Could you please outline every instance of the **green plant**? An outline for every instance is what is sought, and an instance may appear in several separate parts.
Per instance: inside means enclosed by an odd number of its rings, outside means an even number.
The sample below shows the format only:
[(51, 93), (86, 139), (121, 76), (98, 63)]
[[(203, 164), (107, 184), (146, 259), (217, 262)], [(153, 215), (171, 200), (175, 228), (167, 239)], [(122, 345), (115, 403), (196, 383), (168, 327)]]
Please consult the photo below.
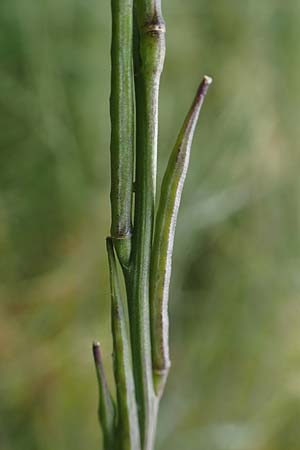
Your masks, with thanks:
[[(193, 135), (205, 95), (212, 80), (206, 76), (202, 80), (191, 108), (187, 115), (170, 158), (162, 183), (160, 197), (155, 219), (156, 201), (156, 177), (159, 85), (165, 54), (165, 26), (161, 11), (160, 0), (112, 0), (112, 37), (111, 56), (112, 64), (110, 108), (111, 114), (111, 208), (112, 214), (111, 237), (107, 238), (107, 248), (110, 272), (114, 372), (116, 387), (116, 404), (109, 392), (104, 373), (99, 344), (94, 342), (93, 349), (100, 390), (99, 416), (103, 432), (105, 450), (153, 450), (158, 408), (170, 367), (168, 335), (168, 297), (175, 226), (184, 182), (188, 166)], [(127, 302), (122, 300), (125, 292)]]

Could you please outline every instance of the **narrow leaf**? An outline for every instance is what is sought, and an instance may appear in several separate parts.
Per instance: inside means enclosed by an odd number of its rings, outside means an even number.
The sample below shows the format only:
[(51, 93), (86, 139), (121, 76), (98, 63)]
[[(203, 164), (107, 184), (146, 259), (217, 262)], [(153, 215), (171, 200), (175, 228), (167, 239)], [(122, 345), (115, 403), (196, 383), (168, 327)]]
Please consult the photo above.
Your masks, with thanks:
[(117, 392), (118, 414), (118, 433), (120, 448), (122, 450), (140, 450), (140, 436), (133, 376), (131, 352), (124, 305), (122, 301), (115, 256), (111, 238), (107, 238), (107, 248), (110, 272), (111, 294), (111, 309), (113, 342), (114, 364), (114, 369)]
[(152, 355), (155, 386), (158, 394), (162, 392), (170, 366), (169, 351), (169, 341), (168, 300), (175, 227), (184, 183), (188, 167), (191, 147), (195, 129), (204, 99), (212, 79), (205, 76), (200, 85), (190, 110), (187, 115), (170, 157), (166, 171), (162, 182), (160, 200), (157, 214), (153, 246), (151, 266), (150, 296), (151, 320)]
[(98, 382), (99, 390), (99, 400), (98, 413), (100, 424), (102, 428), (103, 433), (104, 447), (105, 450), (112, 450), (114, 447), (113, 443), (115, 438), (115, 411), (113, 401), (107, 385), (101, 353), (100, 346), (99, 342), (93, 342), (93, 353)]

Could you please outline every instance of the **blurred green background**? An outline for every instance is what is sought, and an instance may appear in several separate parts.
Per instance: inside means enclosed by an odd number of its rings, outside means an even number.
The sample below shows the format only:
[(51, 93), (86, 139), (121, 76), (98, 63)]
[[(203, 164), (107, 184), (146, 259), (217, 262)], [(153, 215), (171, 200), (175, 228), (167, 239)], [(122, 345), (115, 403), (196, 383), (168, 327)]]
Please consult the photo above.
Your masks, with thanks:
[[(167, 54), (161, 92), (159, 169), (161, 175), (178, 130), (203, 73), (213, 75), (215, 82), (208, 95), (196, 136), (177, 230), (170, 304), (172, 369), (159, 416), (157, 450), (300, 450), (300, 256), (299, 207), (300, 3), (295, 0), (253, 0), (246, 2), (215, 0), (163, 0), (164, 14), (167, 24)], [(109, 143), (110, 11), (109, 0), (0, 0), (0, 184), (0, 244), (1, 248), (0, 293), (0, 449), (5, 450), (84, 450), (101, 449), (101, 438), (96, 416), (97, 388), (90, 348), (94, 337), (102, 342), (111, 381), (111, 349), (108, 283), (104, 239), (109, 229)]]

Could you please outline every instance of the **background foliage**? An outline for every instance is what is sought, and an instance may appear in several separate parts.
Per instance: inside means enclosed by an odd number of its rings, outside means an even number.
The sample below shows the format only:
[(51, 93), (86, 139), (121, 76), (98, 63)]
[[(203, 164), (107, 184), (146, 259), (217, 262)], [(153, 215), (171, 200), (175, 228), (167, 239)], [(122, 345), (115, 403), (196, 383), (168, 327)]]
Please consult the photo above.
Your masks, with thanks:
[[(300, 450), (300, 314), (299, 151), (300, 3), (292, 0), (254, 0), (250, 2), (195, 0), (164, 0), (164, 13), (167, 24), (167, 55), (161, 93), (160, 163), (161, 173), (199, 81), (204, 73), (214, 76), (215, 81), (206, 101), (196, 138), (178, 226), (171, 296), (171, 346), (173, 366), (160, 414), (157, 449), (222, 450)], [(0, 447), (4, 450), (77, 450), (102, 448), (96, 415), (97, 388), (90, 348), (93, 338), (101, 339), (106, 353), (106, 364), (110, 366), (109, 294), (104, 239), (109, 229), (109, 85), (110, 9), (108, 0), (2, 0), (0, 6), (0, 146), (0, 247), (0, 350), (1, 358)]]

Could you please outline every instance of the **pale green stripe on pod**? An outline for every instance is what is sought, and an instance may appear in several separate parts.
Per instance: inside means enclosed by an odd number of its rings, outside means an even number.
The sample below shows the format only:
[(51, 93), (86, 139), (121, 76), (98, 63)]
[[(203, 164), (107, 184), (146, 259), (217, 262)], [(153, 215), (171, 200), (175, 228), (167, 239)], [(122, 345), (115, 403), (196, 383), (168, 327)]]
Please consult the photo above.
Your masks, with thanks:
[(109, 264), (111, 289), (111, 307), (113, 346), (114, 372), (117, 392), (118, 420), (117, 424), (119, 444), (118, 450), (140, 450), (141, 448), (139, 427), (133, 375), (132, 366), (132, 361), (129, 337), (129, 333), (125, 311), (125, 306), (122, 301), (115, 256), (111, 238), (107, 238), (107, 248)]
[(177, 217), (184, 183), (189, 163), (190, 151), (195, 129), (203, 102), (209, 86), (213, 80), (209, 77), (205, 76), (200, 85), (190, 110), (187, 115), (170, 157), (162, 183), (159, 205), (156, 218), (151, 267), (150, 298), (152, 353), (152, 359), (156, 392), (161, 393), (170, 367), (169, 342), (168, 300), (174, 237)]
[(115, 409), (113, 401), (107, 385), (101, 353), (100, 346), (99, 342), (93, 342), (93, 354), (94, 358), (99, 390), (99, 396), (98, 415), (100, 424), (102, 428), (103, 434), (103, 444), (105, 450), (110, 450), (114, 449), (115, 431)]
[(132, 210), (134, 151), (134, 90), (132, 60), (133, 32), (133, 0), (111, 0), (112, 16), (111, 71), (111, 90), (110, 103), (111, 125), (111, 210), (112, 216), (111, 233), (120, 262), (124, 267), (128, 267), (131, 246)]

